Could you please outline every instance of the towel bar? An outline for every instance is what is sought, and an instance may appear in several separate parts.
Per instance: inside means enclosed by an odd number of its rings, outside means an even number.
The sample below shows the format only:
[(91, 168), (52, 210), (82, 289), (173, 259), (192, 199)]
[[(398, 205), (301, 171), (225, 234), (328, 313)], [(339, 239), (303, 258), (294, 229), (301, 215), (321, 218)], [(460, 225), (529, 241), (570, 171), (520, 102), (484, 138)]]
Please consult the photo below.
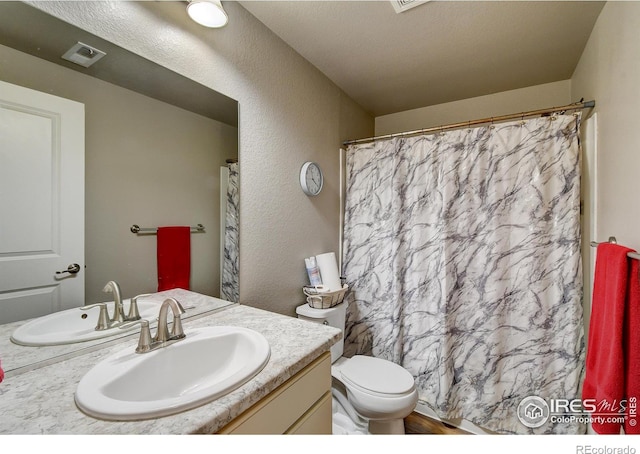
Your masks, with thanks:
[[(626, 255), (630, 258), (640, 260), (640, 253), (630, 252)], [(617, 244), (617, 239), (612, 236), (608, 239), (607, 243), (610, 243)], [(597, 247), (600, 243), (593, 241), (590, 242), (591, 247)]]
[[(153, 234), (157, 233), (157, 228), (142, 228), (135, 224), (131, 226), (130, 231), (135, 234)], [(197, 226), (190, 226), (191, 232), (194, 233), (205, 232), (205, 227), (201, 224), (197, 224)]]

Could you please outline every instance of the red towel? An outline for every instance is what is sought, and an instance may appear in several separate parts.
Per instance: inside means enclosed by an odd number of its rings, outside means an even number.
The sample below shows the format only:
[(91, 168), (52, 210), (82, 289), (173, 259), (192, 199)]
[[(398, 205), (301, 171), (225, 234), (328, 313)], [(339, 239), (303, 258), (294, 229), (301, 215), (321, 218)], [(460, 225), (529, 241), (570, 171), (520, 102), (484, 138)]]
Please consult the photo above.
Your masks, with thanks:
[[(600, 243), (597, 249), (588, 344), (586, 360), (586, 372), (581, 399), (595, 399), (598, 413), (612, 413), (618, 410), (625, 393), (623, 335), (629, 268), (629, 259), (626, 254), (634, 250), (612, 243)], [(620, 434), (621, 424), (593, 421), (592, 427), (598, 434)], [(601, 405), (611, 405), (608, 410)]]
[(159, 227), (157, 231), (157, 255), (158, 277), (158, 291), (162, 291), (177, 288), (181, 288), (186, 290), (190, 289), (190, 226), (171, 226), (169, 227)]
[(640, 405), (638, 401), (640, 398), (640, 261), (632, 258), (630, 266), (629, 279), (625, 317), (623, 344), (625, 351), (625, 396), (627, 400), (627, 413), (624, 428), (626, 434), (640, 434)]

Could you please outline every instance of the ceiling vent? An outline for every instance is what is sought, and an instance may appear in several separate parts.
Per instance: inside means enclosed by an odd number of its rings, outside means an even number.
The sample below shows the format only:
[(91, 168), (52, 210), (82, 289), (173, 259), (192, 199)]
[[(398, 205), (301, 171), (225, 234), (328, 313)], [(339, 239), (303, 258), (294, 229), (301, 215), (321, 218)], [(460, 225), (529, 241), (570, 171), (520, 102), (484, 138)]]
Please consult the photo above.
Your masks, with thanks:
[(401, 13), (420, 5), (426, 3), (431, 0), (390, 0), (396, 12), (397, 13)]
[(94, 47), (78, 42), (61, 57), (64, 59), (85, 67), (89, 67), (107, 54), (106, 53)]

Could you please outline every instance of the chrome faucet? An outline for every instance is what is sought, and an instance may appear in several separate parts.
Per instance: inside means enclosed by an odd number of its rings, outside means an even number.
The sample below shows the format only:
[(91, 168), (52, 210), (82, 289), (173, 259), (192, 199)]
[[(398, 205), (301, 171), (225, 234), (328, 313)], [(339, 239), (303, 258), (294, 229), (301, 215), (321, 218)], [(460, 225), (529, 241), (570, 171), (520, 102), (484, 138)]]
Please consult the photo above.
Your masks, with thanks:
[[(126, 324), (120, 327), (125, 328), (135, 324), (141, 324), (141, 329), (138, 345), (136, 349), (136, 353), (146, 353), (164, 347), (181, 340), (186, 337), (181, 322), (181, 316), (185, 311), (182, 305), (174, 298), (168, 298), (162, 304), (159, 311), (158, 324), (156, 335), (152, 337), (150, 331), (148, 320), (143, 319)], [(171, 308), (173, 315), (173, 325), (170, 333), (168, 326), (168, 312)]]
[(109, 317), (108, 311), (106, 303), (98, 303), (85, 306), (80, 308), (82, 310), (88, 310), (97, 307), (101, 308), (97, 324), (94, 330), (99, 331), (110, 329), (122, 325), (126, 322), (141, 320), (138, 309), (137, 300), (141, 297), (150, 296), (150, 294), (144, 294), (138, 295), (131, 299), (127, 317), (124, 314), (124, 306), (122, 300), (120, 288), (116, 281), (109, 281), (102, 290), (105, 292), (111, 292), (114, 296), (114, 312), (112, 317)]

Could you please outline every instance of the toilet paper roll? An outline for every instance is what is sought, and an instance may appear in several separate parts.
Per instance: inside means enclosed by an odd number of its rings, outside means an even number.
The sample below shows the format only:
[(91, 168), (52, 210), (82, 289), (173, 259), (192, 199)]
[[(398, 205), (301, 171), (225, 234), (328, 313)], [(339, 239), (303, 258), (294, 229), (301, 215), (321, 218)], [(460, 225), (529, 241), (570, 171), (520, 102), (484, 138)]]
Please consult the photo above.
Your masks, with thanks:
[(323, 285), (329, 288), (330, 291), (336, 291), (341, 289), (342, 287), (335, 253), (332, 252), (326, 253), (316, 256), (317, 265), (320, 270)]

